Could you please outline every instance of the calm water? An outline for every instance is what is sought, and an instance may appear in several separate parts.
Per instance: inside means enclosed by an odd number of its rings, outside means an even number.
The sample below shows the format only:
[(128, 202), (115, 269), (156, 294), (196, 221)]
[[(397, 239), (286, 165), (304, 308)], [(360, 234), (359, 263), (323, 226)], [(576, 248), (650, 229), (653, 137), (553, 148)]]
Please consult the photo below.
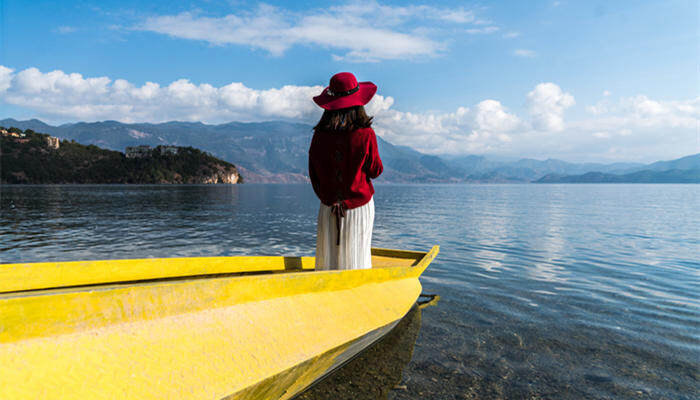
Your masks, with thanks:
[[(650, 398), (689, 399), (698, 397), (700, 370), (700, 185), (382, 185), (377, 187), (374, 246), (423, 250), (440, 243), (441, 253), (422, 278), (425, 292), (441, 294), (439, 306), (425, 309), (413, 356), (403, 372), (399, 388), (389, 392), (390, 399), (535, 398)], [(315, 222), (318, 204), (309, 185), (247, 185), (233, 186), (3, 186), (1, 190), (0, 257), (2, 263), (115, 258), (256, 255), (312, 255), (315, 243)]]

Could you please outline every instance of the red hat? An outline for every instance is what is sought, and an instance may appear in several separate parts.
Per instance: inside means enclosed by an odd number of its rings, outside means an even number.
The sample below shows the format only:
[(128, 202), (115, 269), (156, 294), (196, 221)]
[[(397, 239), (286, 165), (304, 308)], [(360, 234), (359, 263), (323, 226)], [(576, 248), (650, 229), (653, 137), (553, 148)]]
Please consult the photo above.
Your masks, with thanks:
[(365, 105), (369, 102), (377, 90), (377, 86), (371, 82), (357, 82), (356, 78), (352, 73), (346, 72), (336, 73), (330, 80), (330, 83), (321, 94), (313, 98), (314, 102), (324, 109), (329, 110), (335, 110), (354, 106)]

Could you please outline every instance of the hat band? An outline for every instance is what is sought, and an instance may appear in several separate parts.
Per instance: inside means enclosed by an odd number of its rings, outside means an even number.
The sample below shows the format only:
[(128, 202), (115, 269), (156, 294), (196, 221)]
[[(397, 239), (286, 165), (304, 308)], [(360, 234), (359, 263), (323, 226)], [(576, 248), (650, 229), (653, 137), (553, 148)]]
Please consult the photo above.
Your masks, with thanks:
[(327, 94), (334, 97), (341, 97), (350, 95), (358, 91), (360, 87), (358, 82), (358, 85), (354, 88), (347, 91), (337, 92), (335, 92), (331, 91), (330, 87), (326, 90)]

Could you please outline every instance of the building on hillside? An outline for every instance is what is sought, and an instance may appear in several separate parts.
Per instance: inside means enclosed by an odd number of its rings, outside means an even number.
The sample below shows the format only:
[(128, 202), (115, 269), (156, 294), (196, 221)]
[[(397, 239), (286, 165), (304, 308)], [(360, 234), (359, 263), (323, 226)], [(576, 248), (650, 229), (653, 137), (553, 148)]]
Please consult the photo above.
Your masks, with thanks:
[(20, 136), (20, 134), (14, 131), (2, 130), (0, 133), (5, 137), (12, 137), (19, 138)]
[(137, 146), (132, 146), (126, 147), (126, 158), (142, 158), (150, 155), (152, 150), (150, 146), (146, 145), (141, 145)]
[(169, 145), (165, 145), (163, 146), (159, 146), (160, 148), (161, 154), (165, 154), (176, 155), (178, 154), (179, 148), (176, 146)]
[(47, 136), (49, 137), (46, 137), (47, 146), (52, 149), (56, 150), (59, 149), (60, 144), (60, 140), (56, 137), (52, 136)]

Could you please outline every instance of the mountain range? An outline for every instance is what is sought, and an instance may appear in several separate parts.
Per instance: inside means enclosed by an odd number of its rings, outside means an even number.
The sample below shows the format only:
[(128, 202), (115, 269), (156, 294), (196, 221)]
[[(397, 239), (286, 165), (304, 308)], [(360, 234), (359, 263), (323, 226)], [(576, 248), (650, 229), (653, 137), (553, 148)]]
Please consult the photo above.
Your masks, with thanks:
[(563, 176), (554, 174), (547, 175), (534, 182), (537, 183), (700, 183), (700, 170), (699, 168), (685, 170), (681, 169), (674, 169), (657, 171), (651, 170), (645, 170), (624, 174), (615, 174), (596, 172), (590, 172), (579, 175), (567, 175)]
[[(235, 164), (247, 182), (307, 182), (307, 154), (313, 127), (307, 124), (277, 121), (246, 123), (236, 122), (214, 125), (197, 122), (135, 123), (130, 124), (113, 121), (72, 123), (53, 126), (36, 119), (21, 121), (13, 119), (0, 120), (0, 126), (32, 130), (85, 144), (92, 144), (109, 149), (123, 151), (127, 146), (144, 145), (156, 146), (161, 145), (190, 146), (204, 150), (221, 159)], [(569, 176), (578, 176), (593, 172), (612, 176), (627, 175), (642, 171), (700, 170), (700, 153), (673, 161), (662, 161), (651, 164), (627, 163), (600, 164), (594, 163), (572, 163), (555, 159), (540, 160), (524, 159), (513, 161), (502, 161), (479, 155), (455, 156), (438, 156), (425, 154), (406, 146), (395, 145), (378, 136), (378, 145), (385, 169), (378, 181), (404, 183), (519, 182), (566, 182)], [(631, 178), (642, 178), (650, 174), (636, 174)], [(695, 175), (690, 174), (691, 181)]]

